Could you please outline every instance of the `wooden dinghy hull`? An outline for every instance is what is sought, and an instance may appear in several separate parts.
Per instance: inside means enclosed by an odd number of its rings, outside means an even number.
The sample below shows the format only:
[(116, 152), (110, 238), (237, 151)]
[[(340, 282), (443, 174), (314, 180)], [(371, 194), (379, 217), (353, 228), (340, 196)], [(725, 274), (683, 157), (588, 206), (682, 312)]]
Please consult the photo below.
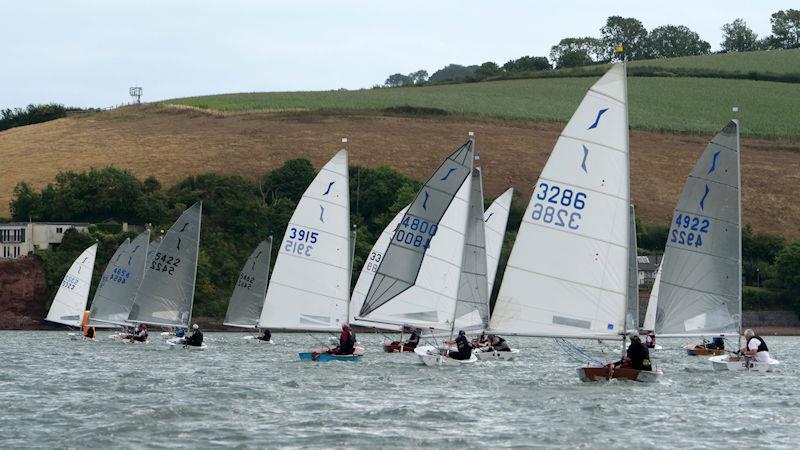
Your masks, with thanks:
[(726, 354), (724, 349), (710, 349), (696, 345), (688, 345), (685, 347), (688, 356), (717, 356)]
[(577, 369), (578, 377), (584, 382), (607, 381), (611, 379), (622, 379), (631, 381), (646, 382), (657, 382), (664, 373), (659, 370), (647, 371), (624, 367), (611, 368), (608, 366), (600, 367), (582, 367)]
[(383, 346), (383, 350), (388, 353), (402, 352), (406, 353), (410, 353), (414, 352), (415, 348), (407, 346), (402, 343), (398, 341), (392, 341), (394, 342), (384, 343)]

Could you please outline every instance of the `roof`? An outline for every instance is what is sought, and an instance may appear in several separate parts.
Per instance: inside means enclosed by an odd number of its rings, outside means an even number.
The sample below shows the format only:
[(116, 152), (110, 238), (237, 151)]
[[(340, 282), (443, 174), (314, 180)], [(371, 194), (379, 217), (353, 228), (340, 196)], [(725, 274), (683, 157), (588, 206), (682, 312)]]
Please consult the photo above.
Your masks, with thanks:
[(663, 255), (638, 255), (637, 260), (638, 270), (643, 271), (653, 271), (653, 272), (657, 270), (663, 258)]

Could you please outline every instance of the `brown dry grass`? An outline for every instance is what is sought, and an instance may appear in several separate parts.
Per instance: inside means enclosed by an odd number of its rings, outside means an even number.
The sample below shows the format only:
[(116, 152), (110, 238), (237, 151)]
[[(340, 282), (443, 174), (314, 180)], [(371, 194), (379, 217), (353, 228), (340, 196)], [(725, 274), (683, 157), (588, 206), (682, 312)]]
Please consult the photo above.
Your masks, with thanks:
[[(351, 163), (369, 166), (390, 165), (405, 174), (424, 179), (445, 155), (466, 139), (467, 131), (475, 131), (486, 184), (486, 196), (493, 197), (512, 185), (527, 197), (562, 128), (562, 124), (455, 117), (407, 117), (364, 115), (339, 115), (304, 112), (213, 114), (191, 109), (148, 105), (70, 118), (0, 132), (0, 158), (2, 170), (0, 181), (0, 215), (8, 215), (7, 206), (15, 183), (24, 180), (39, 188), (52, 181), (57, 172), (112, 165), (130, 170), (140, 177), (153, 175), (168, 186), (191, 174), (209, 172), (255, 176), (281, 165), (288, 158), (305, 157), (319, 167), (340, 147), (339, 137), (348, 136)], [(795, 199), (800, 183), (800, 142), (742, 139), (744, 222), (752, 224), (755, 230), (776, 233), (800, 239), (800, 206)], [(635, 131), (631, 132), (632, 190), (638, 213), (645, 222), (668, 222), (686, 176), (710, 137)]]

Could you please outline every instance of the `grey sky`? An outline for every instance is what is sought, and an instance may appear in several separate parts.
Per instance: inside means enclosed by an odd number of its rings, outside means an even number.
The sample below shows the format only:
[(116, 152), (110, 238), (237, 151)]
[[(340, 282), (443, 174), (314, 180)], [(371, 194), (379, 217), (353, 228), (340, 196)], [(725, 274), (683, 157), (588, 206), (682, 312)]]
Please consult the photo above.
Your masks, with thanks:
[(619, 0), (612, 2), (584, 1), (492, 1), (438, 0), (394, 2), (374, 1), (249, 1), (245, 0), (117, 1), (28, 0), (7, 2), (0, 10), (0, 29), (5, 37), (3, 69), (0, 73), (0, 107), (16, 107), (34, 103), (56, 102), (74, 106), (109, 106), (129, 101), (128, 86), (139, 85), (144, 87), (144, 100), (233, 92), (303, 90), (369, 87), (383, 81), (390, 73), (408, 73), (422, 68), (432, 72), (449, 63), (474, 64), (491, 60), (500, 64), (523, 55), (548, 56), (549, 48), (563, 37), (596, 36), (609, 15), (639, 18), (648, 30), (664, 24), (687, 25), (718, 50), (722, 25), (740, 16), (761, 36), (770, 34), (769, 14), (778, 10), (798, 7), (796, 0), (663, 1)]

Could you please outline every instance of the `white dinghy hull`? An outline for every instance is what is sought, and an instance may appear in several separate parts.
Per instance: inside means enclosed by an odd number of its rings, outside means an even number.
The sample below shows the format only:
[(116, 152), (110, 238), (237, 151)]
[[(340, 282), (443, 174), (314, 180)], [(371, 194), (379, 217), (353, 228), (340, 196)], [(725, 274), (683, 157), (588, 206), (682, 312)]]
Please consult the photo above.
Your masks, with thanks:
[(714, 371), (722, 371), (745, 370), (763, 372), (769, 372), (776, 368), (781, 363), (777, 360), (771, 358), (769, 362), (761, 362), (739, 357), (733, 357), (730, 355), (721, 355), (708, 358)]
[(417, 347), (414, 351), (415, 353), (426, 366), (456, 366), (471, 365), (478, 361), (478, 359), (473, 352), (469, 359), (465, 360), (457, 360), (442, 354), (434, 346), (426, 345), (427, 346)]
[(168, 348), (172, 349), (181, 348), (189, 350), (204, 350), (208, 348), (207, 344), (204, 342), (199, 346), (184, 345), (182, 338), (175, 338), (166, 341)]
[(257, 336), (247, 335), (249, 336), (243, 336), (242, 339), (250, 343), (254, 343), (259, 344), (259, 343), (264, 344), (274, 344), (274, 341), (270, 339), (269, 341), (265, 341), (260, 339), (257, 339)]
[(512, 349), (509, 351), (497, 351), (495, 350), (487, 351), (476, 350), (472, 353), (481, 361), (509, 361), (513, 360), (518, 357), (520, 353), (519, 349)]

